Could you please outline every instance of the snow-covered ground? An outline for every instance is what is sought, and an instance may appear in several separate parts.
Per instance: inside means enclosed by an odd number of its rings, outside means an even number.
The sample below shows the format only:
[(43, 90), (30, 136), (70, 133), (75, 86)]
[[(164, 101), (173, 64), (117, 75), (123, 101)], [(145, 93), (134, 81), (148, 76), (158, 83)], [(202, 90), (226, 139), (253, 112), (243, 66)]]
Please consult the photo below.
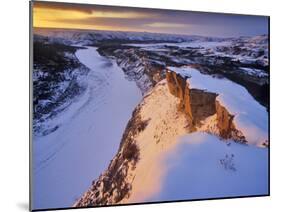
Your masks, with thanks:
[(171, 43), (173, 42), (167, 43), (169, 42), (163, 43), (143, 44), (136, 44), (138, 43), (132, 44), (123, 44), (127, 46), (139, 47), (142, 49), (148, 51), (167, 52), (171, 51), (166, 47), (168, 46), (172, 47), (189, 48), (201, 48), (205, 50), (208, 49), (213, 49), (216, 47), (225, 46), (229, 46), (231, 45), (231, 41), (203, 41), (198, 40), (194, 41), (185, 42), (175, 43)]
[[(154, 42), (186, 42), (198, 40), (205, 40), (207, 37), (192, 35), (187, 35), (165, 34), (160, 33), (140, 32), (135, 32), (115, 31), (93, 30), (78, 30), (54, 29), (40, 28), (36, 28), (35, 31), (36, 36), (45, 36), (49, 37), (53, 41), (58, 41), (68, 43), (84, 45), (97, 44), (101, 41), (114, 40), (116, 39), (119, 40), (135, 41), (136, 43), (141, 42), (147, 41)], [(219, 38), (209, 37), (209, 39), (216, 40), (222, 40)]]
[(259, 69), (251, 68), (240, 67), (240, 71), (241, 69), (242, 71), (247, 73), (249, 75), (261, 77), (267, 77), (268, 75), (268, 73), (266, 73), (263, 71)]
[[(265, 67), (268, 66), (268, 36), (264, 35), (262, 36), (256, 36), (247, 38), (243, 37), (237, 38), (229, 38), (224, 40), (220, 39), (210, 39), (212, 40), (204, 39), (199, 39), (191, 40), (183, 42), (175, 42), (153, 43), (149, 43), (145, 44), (141, 43), (125, 44), (123, 45), (129, 46), (138, 47), (146, 51), (152, 51), (164, 53), (168, 54), (172, 51), (169, 47), (176, 47), (181, 49), (192, 48), (196, 49), (196, 52), (201, 54), (207, 57), (217, 57), (228, 58), (232, 61), (238, 62), (247, 65), (258, 64)], [(254, 69), (251, 74), (255, 74)], [(264, 77), (264, 75), (259, 75), (257, 76)], [(178, 58), (178, 59), (182, 60), (182, 58)], [(262, 70), (261, 73), (265, 73)]]
[(187, 47), (196, 48), (211, 48), (221, 46), (227, 46), (231, 45), (231, 41), (203, 41), (198, 40), (194, 41), (184, 42), (177, 43), (173, 42), (175, 43), (169, 42), (171, 43), (165, 42), (167, 43), (162, 43), (144, 44), (125, 44), (123, 45), (129, 46), (146, 48), (150, 47), (151, 48), (155, 47), (157, 48), (167, 46)]
[(169, 67), (169, 69), (186, 76), (190, 77), (188, 80), (190, 84), (190, 88), (194, 88), (206, 90), (220, 94), (217, 98), (223, 106), (225, 106), (231, 114), (235, 115), (234, 122), (237, 128), (242, 131), (245, 136), (247, 141), (251, 144), (255, 145), (260, 146), (268, 139), (268, 113), (266, 110), (266, 108), (259, 104), (249, 93), (245, 88), (227, 79), (223, 78), (217, 78), (207, 75), (202, 74), (197, 70), (190, 67), (186, 66), (181, 68)]
[(140, 152), (140, 159), (137, 163), (136, 168), (128, 175), (130, 179), (127, 181), (132, 182), (132, 189), (131, 194), (128, 199), (124, 198), (123, 203), (143, 202), (148, 198), (158, 194), (160, 191), (162, 184), (162, 179), (165, 174), (166, 165), (161, 163), (163, 157), (171, 151), (177, 144), (177, 138), (188, 133), (189, 129), (188, 122), (185, 115), (179, 111), (177, 106), (180, 100), (169, 92), (166, 80), (165, 79), (160, 82), (150, 91), (147, 94), (142, 101), (140, 113), (142, 120), (149, 120), (148, 124), (145, 129), (135, 137), (133, 138), (139, 146)]
[(58, 130), (46, 136), (33, 138), (33, 209), (64, 207), (71, 207), (77, 198), (79, 198), (89, 187), (93, 179), (95, 179), (104, 171), (118, 149), (124, 130), (133, 110), (141, 99), (141, 93), (134, 82), (126, 80), (122, 70), (112, 61), (100, 56), (94, 47), (89, 47), (86, 49), (79, 50), (75, 53), (78, 59), (91, 70), (85, 82), (88, 87), (85, 94), (76, 99), (57, 119), (61, 125)]
[[(144, 131), (134, 137), (140, 149), (140, 159), (137, 164), (135, 169), (129, 175), (129, 181), (132, 181), (132, 189), (130, 197), (122, 201), (122, 203), (128, 203), (190, 199), (257, 195), (266, 195), (268, 191), (268, 148), (264, 148), (254, 145), (248, 145), (236, 143), (231, 140), (225, 141), (214, 135), (208, 134), (204, 132), (189, 132), (189, 126), (184, 113), (179, 112), (177, 106), (180, 100), (169, 93), (166, 80), (162, 80), (147, 94), (142, 103), (140, 113), (143, 120), (150, 120)], [(243, 117), (251, 127), (256, 127), (255, 119), (263, 122), (262, 115), (255, 113), (256, 117), (251, 117), (252, 113), (246, 116), (243, 105), (244, 103), (249, 104), (249, 107), (253, 107), (253, 112), (259, 112), (254, 103), (251, 103), (248, 95), (244, 94), (244, 91), (233, 85), (226, 90), (233, 89), (238, 97), (237, 104), (241, 104), (241, 111), (245, 116)], [(195, 81), (189, 82), (194, 87), (203, 88), (200, 84)], [(208, 80), (213, 81), (209, 79), (202, 78), (200, 82), (208, 86)], [(261, 132), (254, 132), (253, 138), (259, 137)], [(220, 88), (224, 90), (224, 85), (215, 81)], [(267, 125), (266, 121), (260, 124)], [(241, 131), (245, 133), (246, 128)], [(224, 93), (219, 93), (224, 97)], [(196, 76), (192, 74), (195, 80)], [(241, 96), (242, 100), (238, 100)]]
[(251, 146), (247, 146), (233, 142), (229, 143), (222, 142), (218, 137), (206, 133), (198, 132), (182, 137), (179, 141), (176, 148), (164, 157), (161, 164), (166, 167), (166, 172), (162, 179), (161, 188), (157, 194), (143, 201), (156, 201), (192, 199), (227, 197), (254, 195), (266, 195), (268, 192), (268, 149)]

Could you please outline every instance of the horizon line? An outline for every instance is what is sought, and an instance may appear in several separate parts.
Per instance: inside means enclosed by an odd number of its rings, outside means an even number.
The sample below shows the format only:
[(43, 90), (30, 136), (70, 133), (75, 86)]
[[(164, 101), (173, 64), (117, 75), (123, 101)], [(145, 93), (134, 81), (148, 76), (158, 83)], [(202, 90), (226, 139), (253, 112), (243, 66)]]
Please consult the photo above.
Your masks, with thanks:
[(257, 36), (266, 35), (268, 36), (268, 33), (265, 33), (257, 35), (249, 35), (231, 36), (215, 36), (205, 35), (187, 34), (183, 34), (169, 33), (144, 31), (137, 31), (119, 30), (110, 30), (92, 29), (74, 28), (68, 28), (50, 27), (42, 27), (34, 26), (31, 28), (35, 29), (58, 30), (69, 30), (76, 31), (74, 30), (81, 31), (91, 31), (110, 32), (121, 32), (134, 33), (138, 33), (157, 34), (165, 35), (184, 36), (195, 36), (202, 37), (221, 38), (228, 38), (247, 37), (253, 37)]

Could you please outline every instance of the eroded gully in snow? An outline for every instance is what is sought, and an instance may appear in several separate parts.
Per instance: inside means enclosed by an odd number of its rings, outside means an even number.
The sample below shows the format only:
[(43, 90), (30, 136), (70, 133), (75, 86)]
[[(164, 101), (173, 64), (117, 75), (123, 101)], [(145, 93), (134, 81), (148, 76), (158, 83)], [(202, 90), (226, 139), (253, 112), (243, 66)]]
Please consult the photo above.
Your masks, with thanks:
[[(113, 62), (99, 55), (95, 47), (87, 47), (89, 48), (76, 51), (76, 55), (79, 60), (91, 70), (85, 82), (88, 87), (86, 93), (82, 96), (71, 106), (66, 111), (68, 119), (62, 124), (58, 130), (46, 136), (33, 138), (33, 209), (46, 208), (71, 207), (75, 201), (75, 199), (80, 197), (89, 187), (92, 181), (98, 177), (106, 168), (118, 149), (122, 135), (135, 107), (141, 100), (141, 93), (134, 82), (126, 80), (123, 71)], [(64, 117), (63, 113), (60, 117)]]

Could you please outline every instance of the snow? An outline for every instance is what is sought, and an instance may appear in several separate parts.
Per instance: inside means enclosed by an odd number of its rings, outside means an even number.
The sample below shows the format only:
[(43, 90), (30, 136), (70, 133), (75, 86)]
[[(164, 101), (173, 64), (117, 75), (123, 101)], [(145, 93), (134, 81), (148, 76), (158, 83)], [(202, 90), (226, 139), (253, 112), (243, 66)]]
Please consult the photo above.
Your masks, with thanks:
[(202, 74), (197, 70), (187, 66), (185, 66), (180, 68), (172, 67), (167, 68), (176, 72), (190, 77), (188, 80), (190, 84), (190, 88), (194, 88), (206, 90), (212, 92), (219, 94), (217, 98), (223, 106), (225, 106), (231, 114), (235, 115), (234, 122), (237, 128), (242, 131), (246, 139), (249, 143), (254, 145), (261, 146), (264, 141), (268, 139), (268, 113), (266, 110), (266, 108), (259, 104), (248, 92), (245, 88), (227, 79), (216, 78), (209, 75)]
[[(76, 30), (54, 29), (44, 29), (40, 28), (35, 30), (35, 35), (38, 37), (46, 36), (52, 41), (58, 41), (68, 43), (84, 45), (96, 44), (101, 41), (119, 39), (131, 41), (141, 42), (146, 41), (154, 41), (163, 42), (161, 41), (170, 42), (178, 42), (199, 40), (206, 39), (205, 37), (193, 35), (187, 35), (165, 34), (160, 33), (140, 32), (129, 32), (121, 31), (87, 30)], [(222, 40), (219, 38), (208, 38), (214, 40)]]
[(155, 87), (146, 94), (141, 104), (141, 110), (140, 112), (142, 120), (149, 120), (148, 124), (144, 130), (134, 138), (140, 150), (140, 159), (132, 173), (126, 175), (133, 178), (127, 181), (132, 181), (132, 189), (130, 197), (128, 199), (124, 199), (122, 203), (142, 202), (146, 198), (155, 195), (160, 191), (161, 185), (161, 180), (164, 173), (165, 167), (160, 165), (161, 158), (175, 146), (177, 142), (177, 138), (188, 133), (188, 123), (185, 115), (178, 110), (177, 106), (179, 103), (179, 99), (175, 97), (169, 92), (166, 80), (164, 79), (158, 83)]
[(249, 75), (261, 77), (266, 77), (269, 75), (262, 70), (258, 69), (251, 68), (241, 67), (240, 66), (240, 70), (242, 70), (242, 71), (247, 73)]
[[(123, 45), (129, 46), (138, 47), (143, 50), (150, 51), (165, 53), (171, 51), (166, 46), (174, 47), (178, 47), (182, 49), (189, 48), (196, 48), (202, 54), (206, 56), (227, 57), (234, 61), (238, 61), (245, 64), (259, 64), (264, 66), (268, 66), (268, 57), (267, 59), (268, 51), (267, 36), (258, 36), (256, 37), (236, 39), (232, 38), (224, 39), (226, 40), (216, 39), (208, 40), (206, 36), (204, 40), (203, 38), (199, 38), (183, 42), (173, 42), (151, 43), (145, 44), (141, 43), (125, 44)], [(241, 51), (238, 55), (233, 49), (233, 47), (243, 45), (241, 48)], [(264, 51), (264, 54), (258, 57), (259, 51)], [(260, 77), (264, 77), (264, 75), (260, 75)]]
[(147, 49), (152, 50), (153, 47), (157, 49), (158, 48), (162, 48), (165, 46), (175, 46), (185, 48), (183, 47), (198, 48), (213, 48), (219, 46), (227, 46), (231, 45), (231, 42), (229, 41), (205, 41), (195, 40), (197, 41), (182, 42), (178, 43), (170, 42), (172, 43), (165, 42), (167, 43), (162, 43), (144, 44), (136, 44), (138, 43), (132, 44), (125, 44), (123, 45), (129, 46), (146, 48)]
[(222, 52), (214, 51), (207, 55), (210, 56), (214, 56), (227, 57), (231, 58), (232, 61), (238, 61), (244, 64), (254, 64), (258, 62), (262, 65), (264, 66), (268, 65), (268, 59), (263, 56), (256, 58), (252, 56), (250, 56), (239, 54), (236, 55), (231, 53), (232, 52)]
[(89, 187), (93, 179), (96, 179), (106, 168), (118, 149), (124, 130), (134, 108), (141, 99), (141, 93), (134, 82), (126, 81), (123, 71), (118, 67), (116, 63), (100, 56), (94, 47), (87, 47), (89, 48), (76, 51), (76, 56), (86, 66), (91, 69), (85, 82), (88, 86), (85, 94), (76, 99), (57, 119), (59, 124), (61, 125), (59, 129), (49, 135), (40, 137), (34, 137), (33, 142), (33, 209), (71, 207), (75, 201), (75, 199), (80, 197)]
[(204, 48), (209, 49), (207, 48), (212, 48), (220, 46), (227, 46), (231, 45), (231, 42), (229, 41), (219, 41), (221, 42), (215, 41), (197, 41), (193, 42), (188, 42), (178, 43), (180, 44), (176, 46), (183, 47), (200, 48)]
[[(180, 100), (170, 94), (165, 80), (161, 81), (145, 95), (141, 111), (142, 120), (149, 120), (148, 126), (135, 138), (140, 148), (140, 159), (133, 174), (132, 195), (123, 202), (136, 202), (207, 198), (231, 196), (267, 194), (268, 188), (268, 148), (258, 148), (268, 137), (268, 112), (248, 92), (245, 88), (224, 78), (220, 79), (201, 74), (198, 70), (186, 66), (180, 68), (170, 67), (171, 70), (190, 77), (188, 80), (192, 88), (203, 89), (220, 94), (217, 98), (223, 106), (227, 108), (229, 112), (235, 115), (234, 121), (237, 128), (242, 131), (251, 145), (243, 145), (228, 141), (229, 145), (216, 137), (200, 132), (189, 134), (188, 124), (185, 116), (178, 111), (177, 106)], [(91, 186), (91, 181), (97, 178), (105, 170), (117, 151), (125, 128), (133, 110), (141, 99), (142, 95), (135, 82), (127, 80), (122, 70), (115, 62), (100, 56), (95, 47), (89, 47), (77, 51), (76, 56), (84, 64), (91, 69), (87, 78), (80, 79), (87, 87), (86, 92), (72, 101), (66, 109), (54, 119), (44, 124), (55, 126), (61, 125), (56, 131), (45, 136), (33, 138), (33, 209), (48, 208), (69, 207)], [(166, 51), (165, 45), (172, 46), (202, 48), (202, 51), (219, 46), (230, 45), (229, 41), (195, 41), (176, 43), (168, 43), (176, 38), (166, 35), (137, 33), (135, 40), (166, 39), (167, 43), (149, 44), (125, 44), (153, 51)], [(70, 32), (54, 32), (54, 37), (70, 40), (74, 40), (76, 44), (86, 44), (93, 43), (92, 36), (100, 32), (87, 33), (74, 31)], [(116, 38), (132, 38), (133, 33), (103, 33), (101, 40)], [(236, 171), (224, 167), (220, 162), (227, 155), (234, 155), (233, 163)], [(215, 55), (228, 56), (251, 63), (256, 60), (251, 57), (214, 52)], [(147, 83), (147, 79), (143, 77), (136, 82), (140, 88)], [(241, 68), (245, 72), (254, 74), (260, 70)], [(206, 122), (215, 121), (215, 116), (209, 118)], [(184, 40), (195, 39), (187, 36)], [(139, 73), (143, 68), (139, 67)]]
[[(131, 178), (127, 181), (132, 181), (132, 189), (130, 197), (124, 199), (122, 203), (150, 202), (157, 201), (170, 201), (175, 200), (240, 196), (255, 195), (266, 195), (268, 191), (268, 148), (261, 148), (254, 145), (248, 145), (235, 143), (231, 140), (226, 141), (220, 140), (217, 136), (201, 132), (190, 133), (188, 124), (185, 114), (178, 110), (179, 99), (171, 95), (168, 89), (166, 80), (162, 80), (144, 97), (140, 111), (142, 120), (150, 120), (144, 131), (134, 137), (140, 149), (140, 158), (134, 170), (127, 175)], [(212, 116), (205, 121), (210, 121), (216, 118)]]
[[(227, 143), (223, 142), (215, 136), (201, 132), (197, 132), (189, 135), (183, 136), (175, 149), (165, 156), (162, 162), (162, 166), (168, 167), (162, 181), (162, 186), (160, 191), (155, 195), (143, 201), (183, 200), (226, 197), (257, 195), (264, 195), (268, 194), (268, 149), (234, 143), (235, 142)], [(220, 161), (224, 159), (228, 163), (226, 166)], [(231, 159), (231, 154), (234, 157)]]

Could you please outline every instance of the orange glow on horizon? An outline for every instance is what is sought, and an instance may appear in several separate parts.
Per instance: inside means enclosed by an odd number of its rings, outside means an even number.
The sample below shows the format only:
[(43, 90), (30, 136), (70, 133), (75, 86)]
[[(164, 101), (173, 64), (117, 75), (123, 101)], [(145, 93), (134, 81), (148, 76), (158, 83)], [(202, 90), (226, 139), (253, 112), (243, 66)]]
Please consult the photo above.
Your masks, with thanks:
[[(74, 10), (63, 10), (59, 8), (37, 7), (34, 3), (33, 12), (33, 27), (40, 28), (56, 28), (79, 29), (86, 29), (109, 30), (116, 30), (117, 27), (113, 25), (105, 25), (101, 23), (101, 19), (113, 18), (124, 19), (135, 19), (148, 17), (146, 13), (134, 12), (129, 11), (125, 13), (116, 11), (109, 11), (111, 12), (105, 11), (93, 10), (90, 12), (85, 12), (73, 9)], [(118, 30), (123, 31), (128, 31), (133, 29), (125, 26), (119, 26), (118, 25)], [(95, 23), (95, 19), (99, 19), (99, 23)]]
[(66, 29), (85, 30), (97, 30), (120, 31), (145, 32), (167, 34), (208, 36), (221, 37), (250, 36), (264, 34), (268, 34), (268, 18), (265, 16), (232, 15), (219, 13), (206, 13), (187, 11), (163, 10), (150, 8), (125, 7), (82, 4), (55, 2), (44, 2), (36, 1), (32, 3), (33, 17), (33, 28), (40, 28)]

